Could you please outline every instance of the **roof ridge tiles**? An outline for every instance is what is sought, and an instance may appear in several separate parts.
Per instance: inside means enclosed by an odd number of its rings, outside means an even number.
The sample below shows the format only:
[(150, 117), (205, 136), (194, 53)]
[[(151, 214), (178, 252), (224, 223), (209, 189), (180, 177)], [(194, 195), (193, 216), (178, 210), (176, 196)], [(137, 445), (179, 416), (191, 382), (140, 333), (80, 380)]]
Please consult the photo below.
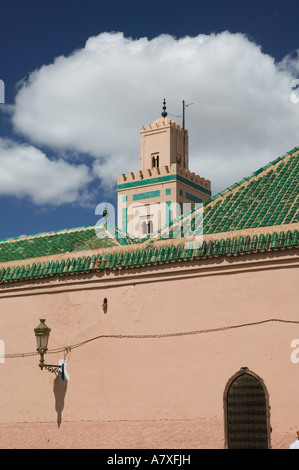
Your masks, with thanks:
[(210, 205), (211, 202), (234, 189), (235, 189), (241, 186), (244, 182), (252, 180), (254, 178), (263, 171), (266, 170), (272, 169), (271, 167), (275, 166), (276, 165), (280, 162), (285, 159), (289, 159), (292, 156), (297, 153), (298, 155), (299, 151), (299, 147), (294, 147), (293, 149), (287, 152), (283, 155), (279, 157), (265, 165), (261, 167), (257, 170), (249, 175), (236, 182), (231, 185), (210, 198), (203, 203), (205, 207), (206, 206)]
[(134, 246), (135, 250), (128, 251), (124, 248), (113, 258), (111, 253), (107, 252), (93, 256), (79, 257), (70, 258), (61, 260), (53, 260), (45, 263), (41, 262), (24, 265), (11, 266), (0, 268), (0, 283), (19, 282), (49, 277), (73, 275), (85, 273), (90, 274), (98, 271), (123, 269), (140, 268), (144, 266), (181, 262), (187, 262), (222, 256), (241, 256), (270, 251), (276, 251), (299, 248), (299, 222), (293, 230), (287, 228), (270, 233), (255, 233), (250, 235), (240, 234), (236, 237), (232, 232), (228, 238), (222, 234), (216, 239), (204, 239), (201, 243), (187, 242), (183, 239), (179, 240), (177, 244), (172, 243), (165, 245), (165, 251), (163, 246), (158, 247), (151, 243), (144, 246), (140, 254), (142, 246)]
[(94, 225), (89, 225), (91, 226), (86, 226), (70, 228), (61, 229), (61, 230), (45, 232), (41, 232), (36, 234), (24, 235), (20, 235), (16, 237), (7, 238), (3, 239), (0, 239), (0, 243), (6, 242), (9, 241), (18, 241), (26, 239), (36, 238), (40, 238), (44, 236), (52, 236), (63, 233), (70, 232), (75, 232), (80, 231), (86, 229), (93, 228), (96, 226)]
[(135, 244), (140, 239), (135, 239), (129, 235), (114, 227), (109, 224), (105, 223), (100, 225), (95, 225), (48, 233), (43, 234), (39, 236), (15, 238), (16, 239), (2, 241), (0, 244), (0, 264), (20, 260), (50, 257), (63, 254), (88, 251), (88, 252), (105, 247), (117, 246)]

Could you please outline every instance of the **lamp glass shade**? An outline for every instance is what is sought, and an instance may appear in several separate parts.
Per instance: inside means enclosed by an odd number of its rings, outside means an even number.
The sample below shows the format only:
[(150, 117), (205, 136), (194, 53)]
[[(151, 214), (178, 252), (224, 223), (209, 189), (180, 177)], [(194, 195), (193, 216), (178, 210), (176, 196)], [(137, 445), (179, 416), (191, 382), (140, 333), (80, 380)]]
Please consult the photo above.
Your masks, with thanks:
[(40, 349), (47, 350), (48, 342), (49, 337), (51, 329), (45, 324), (45, 320), (41, 319), (38, 327), (34, 329), (35, 334), (36, 338), (37, 348), (39, 351)]

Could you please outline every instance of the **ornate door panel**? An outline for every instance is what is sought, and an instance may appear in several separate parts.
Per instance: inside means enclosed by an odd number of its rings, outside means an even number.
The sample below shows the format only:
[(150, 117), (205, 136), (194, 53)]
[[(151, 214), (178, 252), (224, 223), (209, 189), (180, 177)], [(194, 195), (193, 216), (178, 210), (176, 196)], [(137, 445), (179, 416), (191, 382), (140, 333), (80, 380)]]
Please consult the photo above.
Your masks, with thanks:
[(269, 414), (268, 397), (265, 389), (261, 381), (252, 373), (247, 370), (243, 370), (237, 374), (229, 383), (226, 389), (225, 397), (226, 423), (226, 438), (227, 448), (232, 449), (265, 449), (269, 448)]

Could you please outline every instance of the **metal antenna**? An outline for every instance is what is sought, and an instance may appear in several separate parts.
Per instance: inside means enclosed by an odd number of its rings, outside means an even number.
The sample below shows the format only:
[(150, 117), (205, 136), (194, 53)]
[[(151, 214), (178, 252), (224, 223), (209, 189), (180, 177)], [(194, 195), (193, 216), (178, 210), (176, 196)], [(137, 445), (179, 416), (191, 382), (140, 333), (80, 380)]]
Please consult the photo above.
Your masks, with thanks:
[(182, 101), (183, 105), (183, 121), (182, 125), (183, 129), (183, 157), (185, 162), (186, 160), (186, 140), (185, 123), (185, 109), (190, 105), (194, 104), (195, 103), (190, 103), (186, 105), (184, 100)]
[(186, 105), (184, 100), (182, 101), (183, 105), (183, 121), (182, 125), (184, 132), (185, 130), (185, 109), (189, 106), (195, 103), (190, 103)]

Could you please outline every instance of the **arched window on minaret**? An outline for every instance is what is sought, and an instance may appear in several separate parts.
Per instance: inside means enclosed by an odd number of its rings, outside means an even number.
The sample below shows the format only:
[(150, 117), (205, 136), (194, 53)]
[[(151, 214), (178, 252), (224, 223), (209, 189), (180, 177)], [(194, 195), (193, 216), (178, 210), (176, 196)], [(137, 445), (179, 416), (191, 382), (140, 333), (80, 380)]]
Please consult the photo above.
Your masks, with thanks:
[(147, 233), (150, 234), (153, 232), (153, 223), (150, 219), (147, 224)]
[(157, 155), (153, 155), (152, 158), (152, 168), (158, 168), (159, 166), (159, 154), (155, 154)]
[(146, 235), (148, 233), (147, 230), (147, 225), (146, 221), (143, 221), (141, 225), (141, 231), (142, 235)]

